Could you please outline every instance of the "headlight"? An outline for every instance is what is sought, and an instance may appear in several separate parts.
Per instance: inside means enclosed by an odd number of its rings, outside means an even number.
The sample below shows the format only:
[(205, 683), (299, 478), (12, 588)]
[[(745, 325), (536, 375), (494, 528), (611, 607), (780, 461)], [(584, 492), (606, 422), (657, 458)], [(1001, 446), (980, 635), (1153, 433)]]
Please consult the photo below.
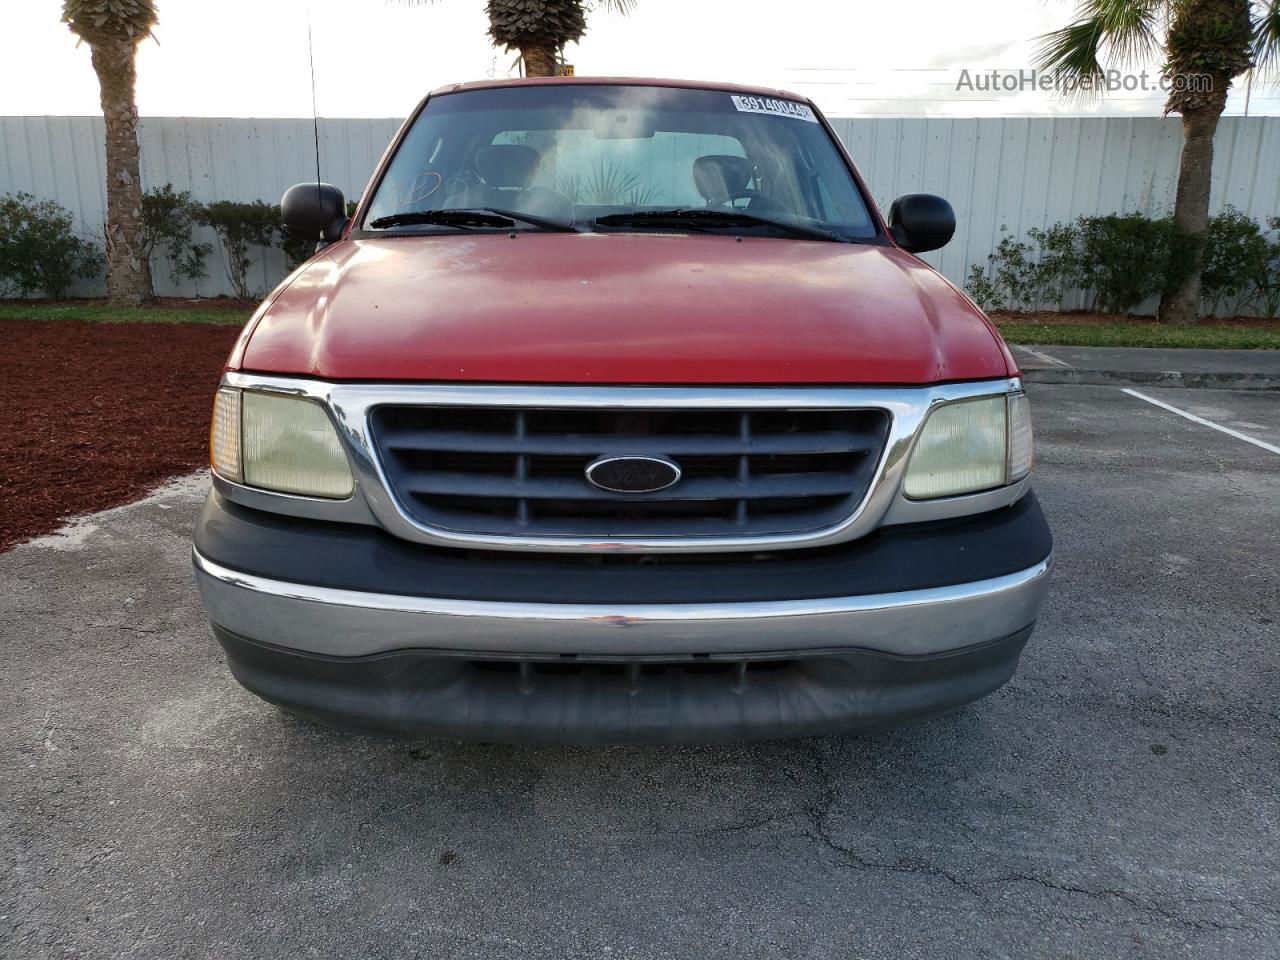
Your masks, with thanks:
[(928, 499), (966, 494), (994, 488), (1018, 481), (1027, 475), (1031, 469), (1032, 439), (1029, 406), (1025, 394), (1019, 393), (952, 402), (934, 409), (924, 423), (912, 454), (904, 483), (905, 496), (914, 499)]
[(228, 480), (265, 489), (309, 496), (342, 499), (353, 493), (354, 481), (337, 434), (324, 408), (317, 402), (278, 394), (222, 388), (216, 396), (211, 437), (211, 463), (214, 471)]

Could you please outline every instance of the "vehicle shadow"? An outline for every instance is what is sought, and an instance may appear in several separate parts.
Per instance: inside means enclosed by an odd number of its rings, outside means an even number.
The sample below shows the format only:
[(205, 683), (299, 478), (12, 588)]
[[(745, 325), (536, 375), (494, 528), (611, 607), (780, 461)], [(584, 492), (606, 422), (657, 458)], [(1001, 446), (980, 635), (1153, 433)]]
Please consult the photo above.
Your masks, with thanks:
[(972, 787), (981, 782), (983, 758), (1000, 749), (998, 732), (981, 704), (914, 726), (872, 733), (728, 744), (582, 747), (512, 745), (375, 738), (336, 731), (264, 706), (263, 725), (270, 728), (282, 754), (292, 757), (290, 778), (263, 783), (279, 805), (307, 809), (320, 794), (329, 800), (319, 820), (375, 824), (382, 843), (432, 833), (451, 838), (441, 856), (470, 840), (488, 844), (501, 837), (610, 840), (726, 834), (786, 835), (827, 842), (836, 820), (909, 820), (920, 826), (971, 800)]

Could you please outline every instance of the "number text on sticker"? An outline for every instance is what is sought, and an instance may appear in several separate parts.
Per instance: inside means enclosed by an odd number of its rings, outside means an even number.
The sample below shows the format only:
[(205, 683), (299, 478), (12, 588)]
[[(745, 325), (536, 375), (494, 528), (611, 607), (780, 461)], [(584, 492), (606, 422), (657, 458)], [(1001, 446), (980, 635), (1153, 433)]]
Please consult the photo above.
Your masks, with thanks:
[(815, 123), (819, 121), (810, 106), (792, 101), (763, 97), (731, 95), (731, 98), (737, 111), (784, 116)]

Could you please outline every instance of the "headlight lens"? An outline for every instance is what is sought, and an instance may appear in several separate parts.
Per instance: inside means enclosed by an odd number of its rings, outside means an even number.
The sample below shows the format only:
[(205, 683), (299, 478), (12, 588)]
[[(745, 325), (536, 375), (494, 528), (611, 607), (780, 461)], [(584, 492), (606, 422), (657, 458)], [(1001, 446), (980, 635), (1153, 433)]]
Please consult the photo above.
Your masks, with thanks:
[(215, 471), (230, 480), (265, 489), (309, 496), (342, 499), (352, 494), (355, 485), (339, 438), (324, 408), (314, 401), (277, 394), (223, 388), (219, 392), (215, 407), (211, 457)]
[(911, 499), (928, 499), (971, 493), (1005, 485), (1009, 476), (1009, 404), (1005, 395), (949, 403), (933, 410), (922, 428), (909, 464), (903, 490)]

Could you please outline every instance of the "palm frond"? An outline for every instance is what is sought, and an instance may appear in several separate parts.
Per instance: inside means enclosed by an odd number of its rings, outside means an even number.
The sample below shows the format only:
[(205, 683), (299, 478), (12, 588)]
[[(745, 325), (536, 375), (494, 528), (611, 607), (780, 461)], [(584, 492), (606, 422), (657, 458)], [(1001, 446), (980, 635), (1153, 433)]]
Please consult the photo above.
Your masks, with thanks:
[(650, 205), (656, 199), (656, 191), (644, 182), (639, 175), (626, 169), (622, 164), (601, 159), (585, 176), (580, 173), (559, 173), (556, 178), (556, 190), (572, 199), (575, 203), (597, 205), (623, 205), (637, 207)]
[(593, 11), (597, 9), (601, 9), (624, 16), (630, 14), (635, 8), (637, 0), (593, 0), (588, 5), (589, 10)]
[(1074, 82), (1098, 79), (1104, 75), (1104, 69), (1100, 61), (1100, 53), (1104, 37), (1099, 23), (1092, 20), (1083, 20), (1041, 36), (1036, 51), (1036, 58), (1041, 67), (1061, 74), (1067, 81)]
[(1101, 28), (1108, 51), (1124, 64), (1140, 62), (1161, 49), (1160, 27), (1167, 26), (1172, 8), (1179, 0), (1088, 0), (1081, 12), (1096, 18)]
[(586, 12), (580, 0), (487, 0), (486, 9), (490, 21), (489, 34), (494, 43), (509, 50), (517, 48), (526, 53), (529, 47), (544, 47), (554, 51), (559, 50), (567, 43), (578, 41), (586, 31)]
[(136, 43), (149, 35), (157, 22), (157, 14), (154, 0), (63, 0), (62, 20), (76, 36), (91, 43), (112, 40), (124, 40)]
[(1253, 46), (1254, 69), (1261, 73), (1280, 72), (1280, 0), (1272, 0), (1262, 5), (1254, 23)]
[[(627, 15), (634, 11), (638, 0), (588, 0), (585, 5), (588, 11), (600, 9), (621, 15)], [(418, 6), (434, 4), (437, 0), (386, 0), (386, 2), (401, 5)]]
[(1077, 11), (1077, 20), (1066, 27), (1040, 36), (1035, 56), (1043, 68), (1055, 71), (1076, 89), (1088, 92), (1091, 88), (1087, 82), (1101, 79), (1105, 72), (1102, 61), (1105, 54), (1123, 63), (1140, 61), (1160, 50), (1160, 30), (1167, 17), (1170, 4), (1167, 0), (1084, 0)]

